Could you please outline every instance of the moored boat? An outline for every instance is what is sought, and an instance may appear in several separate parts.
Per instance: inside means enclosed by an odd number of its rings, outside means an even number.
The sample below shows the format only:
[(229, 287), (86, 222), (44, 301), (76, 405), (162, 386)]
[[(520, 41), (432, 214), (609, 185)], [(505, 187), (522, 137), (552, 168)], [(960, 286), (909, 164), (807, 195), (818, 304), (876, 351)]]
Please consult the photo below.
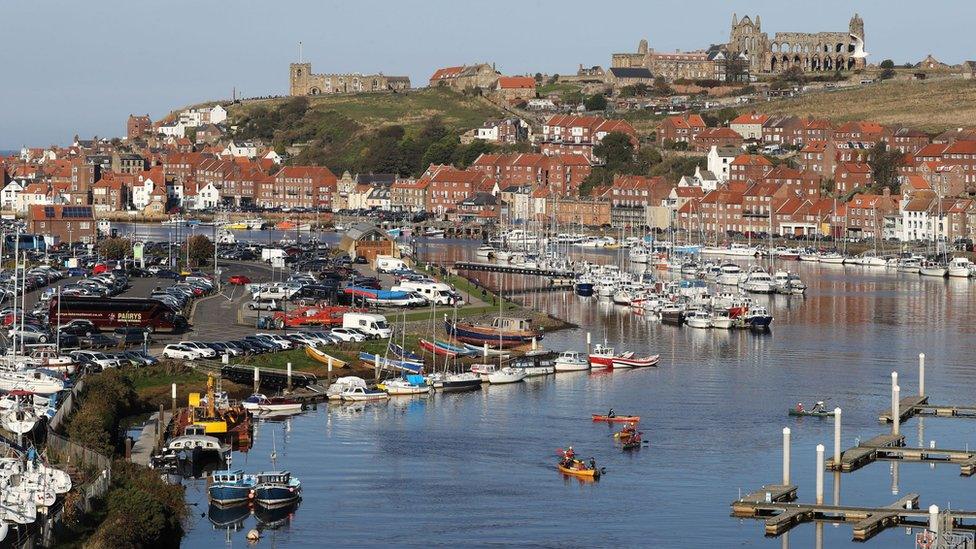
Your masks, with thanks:
[(629, 368), (635, 368), (656, 366), (660, 359), (660, 355), (652, 355), (650, 356), (637, 358), (635, 357), (626, 358), (620, 357), (616, 357), (612, 359), (612, 366), (614, 369)]
[(330, 363), (333, 368), (341, 368), (345, 366), (346, 362), (330, 355), (322, 351), (310, 346), (305, 346), (305, 352), (306, 356), (322, 364), (329, 365)]
[(272, 412), (283, 413), (290, 413), (302, 411), (302, 403), (298, 401), (284, 397), (278, 396), (268, 397), (259, 393), (255, 393), (242, 401), (242, 406), (246, 409), (253, 412), (272, 413)]
[(534, 339), (539, 340), (543, 338), (544, 332), (531, 326), (531, 319), (523, 318), (495, 317), (490, 325), (478, 324), (467, 322), (452, 322), (445, 317), (445, 328), (447, 333), (459, 341), (477, 345), (487, 344), (492, 347), (501, 348), (506, 348), (528, 344)]
[(366, 401), (387, 399), (390, 395), (382, 390), (375, 390), (357, 386), (343, 391), (340, 395), (342, 401)]
[(270, 507), (286, 505), (298, 500), (301, 496), (301, 482), (287, 471), (259, 472), (255, 477), (256, 485), (254, 489), (254, 499), (260, 505)]
[(556, 372), (583, 371), (590, 369), (590, 364), (585, 354), (574, 351), (564, 351), (555, 360), (554, 368)]
[(242, 470), (219, 470), (211, 473), (208, 494), (211, 503), (224, 506), (242, 503), (248, 501), (257, 484), (255, 475), (246, 475)]

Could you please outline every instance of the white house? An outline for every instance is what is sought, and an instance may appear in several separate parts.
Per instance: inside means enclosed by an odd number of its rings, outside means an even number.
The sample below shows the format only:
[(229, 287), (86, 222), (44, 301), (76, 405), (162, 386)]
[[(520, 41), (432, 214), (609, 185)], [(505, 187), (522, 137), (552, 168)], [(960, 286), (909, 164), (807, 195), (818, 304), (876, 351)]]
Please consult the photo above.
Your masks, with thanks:
[(47, 185), (43, 183), (32, 183), (25, 186), (21, 192), (16, 195), (15, 202), (15, 210), (19, 212), (25, 212), (29, 209), (31, 205), (42, 204), (50, 204), (51, 202), (48, 193), (49, 190)]
[(899, 238), (904, 242), (919, 241), (942, 240), (946, 238), (946, 217), (937, 215), (933, 210), (937, 202), (933, 195), (923, 193), (923, 195), (904, 199), (900, 204), (901, 221), (902, 229)]
[(172, 137), (180, 138), (185, 137), (186, 126), (179, 122), (174, 122), (167, 124), (163, 124), (158, 127), (158, 133)]
[(132, 185), (132, 195), (131, 200), (134, 207), (139, 210), (143, 210), (151, 203), (153, 194), (157, 186), (165, 186), (165, 181), (155, 181), (151, 175), (139, 174), (137, 182)]
[(730, 174), (730, 166), (732, 162), (738, 155), (742, 154), (742, 149), (735, 147), (725, 146), (721, 147), (713, 145), (707, 155), (707, 171), (714, 175), (719, 182), (725, 182), (729, 180)]
[(244, 142), (239, 145), (232, 141), (231, 141), (220, 154), (223, 157), (231, 156), (232, 157), (255, 158), (258, 154), (257, 146), (253, 143), (249, 142)]
[(214, 124), (219, 124), (227, 120), (227, 111), (220, 105), (216, 105), (209, 110), (209, 119), (204, 121)]
[(213, 183), (209, 183), (198, 190), (196, 198), (193, 205), (194, 209), (201, 210), (216, 208), (220, 203), (221, 198), (220, 191)]
[(272, 160), (276, 165), (280, 165), (283, 161), (283, 157), (276, 152), (271, 148), (262, 158)]
[(475, 138), (482, 140), (492, 142), (498, 142), (498, 124), (487, 124), (477, 129)]
[(14, 180), (7, 184), (0, 192), (0, 209), (5, 210), (12, 210), (16, 205), (17, 197), (24, 188), (22, 184)]
[(766, 114), (749, 113), (741, 115), (730, 121), (729, 128), (737, 133), (747, 140), (762, 140), (763, 136), (763, 127), (770, 117)]

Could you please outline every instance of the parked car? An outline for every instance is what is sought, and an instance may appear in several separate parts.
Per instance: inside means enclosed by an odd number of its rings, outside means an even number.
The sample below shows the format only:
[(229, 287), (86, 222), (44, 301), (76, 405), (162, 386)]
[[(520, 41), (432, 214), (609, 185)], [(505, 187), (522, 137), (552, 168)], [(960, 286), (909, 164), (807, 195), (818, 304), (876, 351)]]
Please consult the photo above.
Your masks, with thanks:
[(362, 342), (366, 340), (365, 336), (357, 331), (350, 328), (334, 328), (329, 331), (329, 334), (338, 338), (344, 342)]
[(247, 308), (251, 310), (277, 311), (281, 311), (281, 306), (278, 300), (271, 298), (258, 298), (247, 303)]
[(232, 285), (246, 285), (251, 283), (251, 279), (249, 277), (242, 275), (234, 275), (228, 278), (228, 283)]
[(192, 341), (181, 341), (180, 345), (198, 352), (203, 358), (214, 358), (218, 355), (216, 351), (204, 343)]
[(45, 328), (31, 324), (26, 324), (15, 328), (11, 328), (8, 332), (8, 336), (11, 340), (15, 339), (28, 344), (47, 343), (51, 338), (49, 331)]
[(131, 327), (119, 327), (114, 330), (115, 337), (118, 338), (123, 345), (141, 345), (151, 340), (150, 332), (144, 328), (129, 326)]
[(168, 344), (164, 349), (162, 353), (163, 357), (171, 359), (184, 360), (194, 360), (204, 357), (198, 350), (182, 344)]
[(257, 333), (256, 336), (262, 338), (264, 338), (272, 342), (278, 346), (281, 350), (285, 350), (290, 349), (294, 346), (293, 342), (283, 336), (278, 334), (262, 333)]
[(69, 352), (69, 355), (79, 363), (86, 366), (92, 367), (98, 370), (120, 366), (120, 361), (117, 359), (100, 352), (83, 350)]

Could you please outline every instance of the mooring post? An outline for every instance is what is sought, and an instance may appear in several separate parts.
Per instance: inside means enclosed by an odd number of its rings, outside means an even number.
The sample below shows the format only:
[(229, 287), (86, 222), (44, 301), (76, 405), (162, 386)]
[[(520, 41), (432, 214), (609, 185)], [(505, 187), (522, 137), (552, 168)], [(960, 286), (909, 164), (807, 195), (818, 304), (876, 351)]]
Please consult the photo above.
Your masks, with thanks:
[(175, 418), (177, 403), (176, 401), (177, 397), (177, 387), (176, 383), (172, 383), (171, 388), (172, 412), (172, 413)]
[(253, 393), (259, 393), (260, 377), (259, 368), (254, 366), (253, 377)]
[(930, 505), (929, 510), (929, 530), (933, 532), (937, 537), (940, 533), (939, 522), (939, 513), (940, 511), (938, 505)]
[(287, 373), (287, 387), (289, 391), (292, 389), (292, 365), (291, 361), (286, 363)]
[(783, 456), (782, 460), (783, 464), (783, 480), (782, 484), (785, 486), (790, 484), (790, 438), (791, 432), (790, 428), (787, 427), (782, 429), (783, 439)]
[(328, 382), (330, 386), (332, 382), (332, 380), (333, 360), (331, 356), (329, 358), (328, 356), (327, 367)]
[(591, 333), (587, 331), (586, 336), (586, 345), (587, 359), (589, 362), (589, 358), (591, 354)]
[(488, 352), (488, 343), (486, 342), (484, 343), (483, 344), (483, 357), (487, 362)]
[(816, 502), (819, 506), (823, 504), (824, 467), (824, 458), (825, 448), (823, 444), (818, 444), (816, 448), (817, 457), (816, 484)]
[(374, 363), (375, 381), (377, 382), (379, 381), (380, 373), (380, 366), (379, 357), (378, 355), (374, 355)]
[(900, 429), (900, 387), (896, 385), (893, 389), (892, 400), (892, 435), (899, 435)]
[(842, 411), (840, 407), (836, 407), (834, 410), (834, 467), (839, 469), (841, 458), (841, 421)]
[(925, 396), (925, 353), (919, 353), (919, 396)]
[(537, 349), (537, 339), (536, 337), (532, 337), (531, 344), (531, 349), (532, 351), (536, 351)]

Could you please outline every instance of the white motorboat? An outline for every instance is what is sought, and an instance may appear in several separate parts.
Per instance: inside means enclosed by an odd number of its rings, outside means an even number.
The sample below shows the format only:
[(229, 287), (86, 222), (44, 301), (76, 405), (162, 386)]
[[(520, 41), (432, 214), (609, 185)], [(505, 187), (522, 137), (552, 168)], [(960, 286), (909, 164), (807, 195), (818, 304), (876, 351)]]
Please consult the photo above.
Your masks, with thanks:
[(631, 248), (628, 253), (628, 258), (632, 263), (645, 264), (649, 262), (651, 254), (645, 247), (637, 245)]
[(919, 274), (921, 267), (921, 261), (916, 258), (906, 258), (898, 261), (896, 268), (898, 272), (914, 274)]
[(326, 394), (329, 400), (341, 400), (342, 393), (357, 387), (367, 388), (366, 382), (361, 378), (354, 376), (343, 376), (345, 377), (340, 377), (328, 387)]
[(956, 278), (967, 278), (972, 276), (976, 266), (967, 257), (954, 257), (948, 267), (948, 276)]
[(718, 329), (731, 329), (733, 322), (733, 320), (727, 310), (720, 310), (714, 312), (711, 317), (711, 327)]
[(776, 288), (773, 278), (765, 270), (757, 269), (748, 273), (740, 283), (739, 286), (742, 290), (753, 293), (773, 293)]
[(526, 371), (522, 368), (504, 367), (488, 373), (487, 377), (490, 384), (500, 384), (515, 383), (524, 380), (526, 376)]
[(242, 406), (246, 409), (252, 412), (269, 413), (296, 413), (302, 411), (302, 403), (294, 400), (282, 397), (268, 397), (263, 394), (256, 393), (242, 401)]
[(820, 255), (819, 260), (820, 263), (831, 264), (842, 264), (845, 262), (845, 258), (842, 254), (832, 252), (828, 253), (824, 253)]
[(753, 257), (759, 254), (758, 248), (754, 246), (750, 246), (742, 244), (732, 243), (730, 247), (724, 250), (723, 255), (735, 257)]
[(42, 395), (49, 395), (64, 390), (65, 388), (64, 382), (60, 379), (38, 370), (25, 370), (21, 371), (0, 371), (0, 390), (9, 392), (19, 389)]
[(866, 252), (860, 255), (856, 264), (868, 267), (886, 267), (888, 262), (885, 258), (877, 256), (872, 252)]
[(720, 271), (716, 278), (716, 284), (734, 286), (739, 284), (742, 271), (740, 267), (733, 263), (726, 263), (720, 266)]
[(802, 281), (797, 274), (787, 271), (778, 271), (774, 274), (775, 290), (778, 293), (788, 295), (803, 295), (808, 287)]
[(574, 351), (565, 351), (558, 356), (555, 361), (555, 372), (581, 371), (590, 370), (590, 365), (588, 359), (585, 354)]
[(698, 309), (696, 310), (686, 312), (684, 320), (687, 325), (694, 328), (710, 328), (712, 325), (712, 316), (705, 310)]
[(342, 401), (367, 401), (388, 399), (390, 395), (383, 391), (370, 389), (362, 387), (354, 387), (343, 391), (340, 395)]
[(819, 262), (820, 258), (820, 255), (813, 253), (801, 253), (798, 258), (799, 261), (814, 262)]

